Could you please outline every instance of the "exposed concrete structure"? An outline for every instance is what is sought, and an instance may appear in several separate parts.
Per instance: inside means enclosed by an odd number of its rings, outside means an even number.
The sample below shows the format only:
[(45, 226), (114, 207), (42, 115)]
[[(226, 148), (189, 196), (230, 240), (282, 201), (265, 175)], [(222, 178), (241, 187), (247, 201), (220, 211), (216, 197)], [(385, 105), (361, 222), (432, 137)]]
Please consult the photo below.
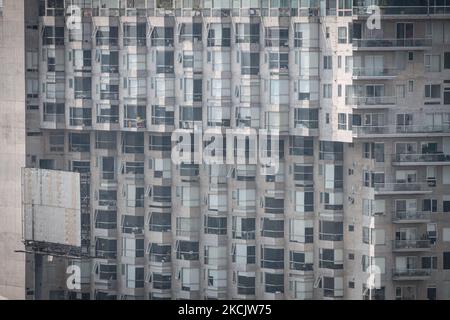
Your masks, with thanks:
[(21, 183), (20, 172), (26, 161), (25, 129), (25, 46), (24, 0), (3, 0), (0, 16), (0, 145), (0, 276), (0, 295), (10, 299), (25, 299), (25, 255), (13, 251), (23, 249), (22, 238), (21, 195)]

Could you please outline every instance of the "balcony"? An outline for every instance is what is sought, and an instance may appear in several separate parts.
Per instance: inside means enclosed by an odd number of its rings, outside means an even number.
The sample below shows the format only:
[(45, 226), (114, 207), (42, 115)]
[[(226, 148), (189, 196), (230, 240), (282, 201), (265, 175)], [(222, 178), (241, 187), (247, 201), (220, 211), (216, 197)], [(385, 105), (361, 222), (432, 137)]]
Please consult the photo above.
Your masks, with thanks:
[(404, 136), (413, 137), (436, 136), (444, 136), (449, 135), (450, 131), (450, 124), (444, 125), (396, 125), (374, 126), (353, 126), (353, 137), (358, 138), (392, 137), (406, 137)]
[(146, 127), (146, 119), (144, 118), (140, 118), (134, 119), (126, 118), (128, 119), (124, 119), (124, 124), (123, 122), (124, 128), (131, 129), (145, 129)]
[(397, 154), (393, 155), (392, 160), (392, 165), (403, 166), (429, 165), (450, 165), (450, 154), (438, 153), (429, 153), (427, 154)]
[[(440, 15), (450, 15), (450, 6), (441, 6), (431, 5), (427, 6), (425, 5), (423, 6), (380, 6), (380, 17), (396, 16), (400, 15), (405, 16), (418, 16), (423, 15), (427, 16)], [(353, 6), (353, 15), (358, 16), (366, 17), (371, 14), (371, 10), (368, 11), (368, 7), (366, 4), (361, 6)], [(372, 4), (369, 0), (367, 2), (368, 6)], [(365, 1), (360, 4), (365, 4)]]
[(408, 240), (394, 240), (392, 250), (395, 252), (408, 252), (425, 251), (429, 251), (430, 249), (430, 240), (424, 239), (426, 240), (416, 239), (412, 239)]
[(395, 212), (392, 212), (392, 219), (393, 223), (426, 223), (430, 221), (431, 217), (431, 216), (430, 212), (407, 211), (406, 211), (399, 211)]
[(409, 50), (426, 50), (432, 47), (432, 43), (430, 38), (411, 38), (407, 39), (353, 39), (353, 49), (360, 51), (386, 51)]
[(376, 96), (368, 97), (354, 96), (352, 97), (346, 97), (346, 105), (353, 105), (354, 108), (372, 108), (376, 109), (385, 108), (396, 105), (397, 101), (397, 96)]
[(431, 275), (431, 270), (429, 269), (412, 269), (406, 268), (408, 269), (400, 268), (396, 268), (392, 270), (392, 279), (395, 280), (400, 281), (405, 280), (403, 281), (423, 280), (427, 280)]
[(369, 68), (365, 67), (367, 68), (353, 68), (353, 73), (352, 73), (354, 81), (355, 80), (377, 80), (392, 79), (396, 77), (397, 75), (397, 69), (391, 68), (379, 68), (373, 67)]
[(424, 194), (431, 193), (432, 191), (427, 183), (419, 182), (395, 182), (391, 183), (374, 183), (374, 190), (376, 195), (387, 195), (408, 194)]

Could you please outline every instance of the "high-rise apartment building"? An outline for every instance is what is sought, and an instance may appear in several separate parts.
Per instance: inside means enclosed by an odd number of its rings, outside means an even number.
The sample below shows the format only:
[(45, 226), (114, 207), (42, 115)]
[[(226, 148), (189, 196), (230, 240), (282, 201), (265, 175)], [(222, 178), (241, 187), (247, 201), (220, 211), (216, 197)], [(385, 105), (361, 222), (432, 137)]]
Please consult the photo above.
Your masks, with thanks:
[[(42, 298), (133, 299), (450, 299), (450, 2), (408, 1), (314, 0), (25, 0), (26, 146), (27, 166), (80, 172), (82, 184), (82, 249), (93, 258), (83, 261), (82, 288), (75, 290), (56, 284), (48, 290), (40, 290)], [(190, 153), (189, 139), (206, 150), (213, 143), (215, 155), (227, 150), (228, 163), (174, 161), (174, 154)], [(266, 154), (278, 156), (278, 170), (268, 173), (261, 162), (252, 163), (252, 154), (261, 147)], [(27, 283), (28, 298), (33, 298), (38, 280)], [(3, 38), (16, 32), (6, 28), (0, 15)], [(3, 0), (5, 8), (21, 1)], [(254, 142), (252, 133), (257, 132), (258, 148)], [(61, 265), (79, 262), (57, 260)], [(263, 140), (268, 129), (271, 139)]]

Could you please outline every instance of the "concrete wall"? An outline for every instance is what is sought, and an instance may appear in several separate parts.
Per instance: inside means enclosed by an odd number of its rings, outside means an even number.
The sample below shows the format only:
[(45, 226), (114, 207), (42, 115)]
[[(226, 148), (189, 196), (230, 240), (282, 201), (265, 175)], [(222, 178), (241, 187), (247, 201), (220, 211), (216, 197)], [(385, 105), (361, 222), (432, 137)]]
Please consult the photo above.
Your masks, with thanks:
[(25, 76), (24, 71), (25, 62), (24, 19), (24, 0), (4, 0), (3, 14), (0, 18), (0, 72), (0, 198), (0, 295), (10, 299), (23, 299), (25, 295), (25, 255), (13, 252), (24, 247), (21, 242), (22, 227), (21, 218), (21, 184), (20, 169), (25, 166)]

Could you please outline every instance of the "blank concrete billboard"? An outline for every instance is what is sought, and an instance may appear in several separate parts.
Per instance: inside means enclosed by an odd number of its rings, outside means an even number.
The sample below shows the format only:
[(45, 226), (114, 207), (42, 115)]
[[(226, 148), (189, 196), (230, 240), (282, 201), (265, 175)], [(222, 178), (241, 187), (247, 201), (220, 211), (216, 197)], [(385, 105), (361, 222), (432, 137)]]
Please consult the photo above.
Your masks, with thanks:
[(81, 243), (80, 183), (79, 173), (31, 168), (25, 168), (22, 170), (23, 196), (24, 238), (29, 241), (53, 243), (80, 247)]

